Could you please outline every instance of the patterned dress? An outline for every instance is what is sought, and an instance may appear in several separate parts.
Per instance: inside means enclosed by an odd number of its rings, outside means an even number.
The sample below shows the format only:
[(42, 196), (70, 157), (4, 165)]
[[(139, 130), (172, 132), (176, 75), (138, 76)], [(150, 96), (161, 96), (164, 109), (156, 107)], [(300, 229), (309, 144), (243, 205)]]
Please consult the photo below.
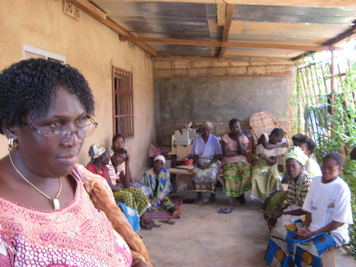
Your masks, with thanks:
[(54, 266), (59, 267), (90, 266), (94, 267), (105, 266), (131, 266), (132, 262), (132, 255), (129, 247), (119, 234), (114, 231), (112, 225), (103, 212), (98, 211), (93, 205), (81, 182), (76, 179), (77, 185), (74, 199), (69, 203), (57, 211), (45, 210), (39, 210), (19, 204), (4, 198), (0, 197), (0, 266), (4, 267), (17, 266)]
[[(224, 156), (223, 160), (224, 168), (225, 194), (228, 196), (238, 197), (251, 189), (251, 169), (249, 163), (244, 155), (238, 155), (233, 157), (228, 157)], [(227, 133), (226, 135), (222, 136), (222, 141), (226, 143), (228, 147), (229, 151), (237, 151), (237, 141), (231, 139)], [(247, 145), (249, 141), (246, 136), (242, 135), (243, 136), (239, 137), (242, 144)]]
[[(222, 155), (219, 139), (214, 135), (210, 134), (208, 139), (206, 143), (204, 141), (201, 134), (194, 139), (191, 154), (198, 156), (199, 161), (201, 164), (208, 163), (217, 155)], [(215, 184), (216, 176), (219, 170), (221, 164), (219, 160), (212, 164), (209, 168), (203, 170), (195, 166), (192, 173), (195, 173), (195, 177), (193, 179), (193, 184), (195, 192), (208, 192), (215, 193)]]
[(166, 169), (162, 168), (159, 175), (155, 174), (154, 169), (150, 168), (143, 176), (142, 182), (151, 188), (153, 194), (150, 199), (151, 205), (151, 210), (157, 211), (158, 210), (168, 210), (173, 207), (174, 209), (175, 205), (169, 200), (168, 194), (172, 191), (172, 187), (170, 181), (170, 177), (169, 173)]
[[(115, 200), (119, 202), (125, 203), (128, 206), (135, 209), (136, 210), (138, 215), (141, 216), (150, 206), (150, 204), (143, 189), (139, 188), (122, 188), (118, 187), (121, 189), (120, 192), (113, 192)], [(115, 170), (113, 166), (110, 161), (108, 165), (107, 165), (111, 181), (119, 179), (121, 171), (123, 171), (123, 166), (118, 164), (117, 168), (117, 172), (115, 172)]]

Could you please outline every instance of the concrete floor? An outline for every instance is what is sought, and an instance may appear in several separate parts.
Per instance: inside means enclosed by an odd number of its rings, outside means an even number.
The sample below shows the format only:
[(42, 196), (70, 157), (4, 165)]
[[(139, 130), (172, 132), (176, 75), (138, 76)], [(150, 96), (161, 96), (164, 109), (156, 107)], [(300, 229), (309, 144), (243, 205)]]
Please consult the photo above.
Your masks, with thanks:
[[(238, 203), (229, 204), (229, 198), (225, 196), (223, 191), (217, 191), (217, 201), (211, 205), (204, 203), (198, 204), (184, 204), (185, 209), (181, 218), (176, 220), (174, 225), (161, 224), (163, 225), (153, 231), (141, 230), (139, 233), (142, 237), (149, 253), (151, 261), (154, 267), (193, 266), (198, 267), (202, 266), (207, 267), (211, 266), (218, 267), (222, 266), (226, 267), (233, 266), (268, 266), (264, 259), (264, 256), (269, 236), (269, 233), (262, 217), (262, 212), (260, 211), (261, 203), (257, 201), (251, 201), (247, 194), (246, 199), (246, 205), (242, 206)], [(336, 258), (336, 266), (348, 267), (356, 266), (356, 261), (349, 255), (343, 254), (341, 250), (338, 250)], [(216, 212), (222, 207), (229, 207), (234, 208), (231, 214), (220, 214)], [(191, 190), (186, 190), (181, 193), (187, 198), (195, 198), (195, 193)], [(204, 194), (204, 202), (208, 200), (210, 194)], [(159, 220), (155, 220), (157, 224)]]

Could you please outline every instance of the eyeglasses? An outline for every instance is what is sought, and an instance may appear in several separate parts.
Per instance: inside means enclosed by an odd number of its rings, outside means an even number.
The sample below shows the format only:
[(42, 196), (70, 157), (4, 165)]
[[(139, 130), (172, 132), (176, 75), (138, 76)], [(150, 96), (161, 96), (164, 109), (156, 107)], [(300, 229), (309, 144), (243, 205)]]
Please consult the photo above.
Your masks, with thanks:
[(83, 138), (88, 137), (94, 132), (98, 125), (99, 124), (93, 120), (89, 115), (85, 118), (87, 123), (83, 126), (77, 128), (77, 130), (73, 131), (59, 130), (61, 129), (55, 130), (49, 130), (46, 135), (45, 133), (31, 125), (26, 123), (27, 127), (35, 133), (49, 140), (54, 141), (59, 141), (63, 140), (64, 137), (70, 138), (74, 134), (76, 134), (78, 138), (82, 139)]

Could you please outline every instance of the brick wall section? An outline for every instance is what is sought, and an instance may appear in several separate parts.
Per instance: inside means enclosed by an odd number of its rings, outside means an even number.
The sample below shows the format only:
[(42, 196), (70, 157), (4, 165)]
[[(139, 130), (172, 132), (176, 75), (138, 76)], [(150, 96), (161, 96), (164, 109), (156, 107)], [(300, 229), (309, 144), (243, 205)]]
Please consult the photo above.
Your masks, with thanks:
[[(294, 63), (288, 60), (276, 60), (260, 58), (217, 59), (198, 57), (161, 57), (154, 59), (154, 78), (170, 78), (203, 77), (288, 77), (290, 86), (289, 92), (295, 89), (295, 74)], [(177, 130), (181, 130), (187, 122), (181, 122), (163, 123), (155, 122), (156, 144), (159, 146), (170, 146), (170, 136)], [(229, 132), (228, 121), (224, 122), (212, 122), (214, 126), (213, 134), (219, 136)], [(290, 132), (292, 127), (290, 119), (287, 122), (282, 122), (283, 126)], [(249, 128), (249, 121), (241, 121), (241, 128)], [(292, 110), (288, 110), (291, 119)]]

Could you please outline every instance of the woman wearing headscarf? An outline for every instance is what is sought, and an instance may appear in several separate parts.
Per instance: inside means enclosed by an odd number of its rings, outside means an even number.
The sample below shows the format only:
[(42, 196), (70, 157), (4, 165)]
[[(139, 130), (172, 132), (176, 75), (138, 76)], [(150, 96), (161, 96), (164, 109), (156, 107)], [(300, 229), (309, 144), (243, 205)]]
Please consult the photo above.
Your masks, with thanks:
[(279, 209), (269, 214), (267, 219), (267, 223), (270, 228), (276, 227), (276, 228), (284, 226), (292, 223), (292, 222), (305, 216), (305, 212), (301, 210), (311, 185), (313, 178), (314, 177), (304, 170), (304, 165), (308, 159), (308, 158), (304, 153), (299, 147), (293, 147), (288, 153), (285, 157), (286, 161), (286, 170), (289, 177), (289, 181), (288, 188), (286, 196), (286, 205)]
[(153, 193), (149, 196), (151, 205), (151, 210), (157, 211), (158, 210), (163, 210), (172, 213), (172, 216), (177, 216), (181, 214), (184, 209), (183, 204), (176, 209), (174, 204), (170, 200), (168, 195), (172, 191), (172, 187), (170, 181), (170, 177), (169, 173), (166, 169), (162, 168), (165, 163), (165, 159), (163, 155), (159, 155), (154, 158), (154, 167), (148, 170), (143, 176), (142, 183), (146, 184), (152, 191)]
[(215, 136), (210, 133), (213, 128), (212, 122), (207, 121), (202, 124), (202, 129), (203, 133), (195, 138), (193, 142), (192, 151), (195, 167), (193, 171), (195, 173), (195, 177), (193, 179), (194, 190), (197, 192), (197, 197), (195, 203), (199, 203), (202, 199), (202, 192), (211, 192), (211, 195), (208, 204), (215, 202), (215, 186), (216, 176), (219, 170), (220, 166), (220, 162), (219, 160), (222, 154), (219, 139)]
[(324, 253), (333, 249), (349, 243), (350, 239), (348, 228), (349, 224), (353, 224), (350, 189), (346, 182), (339, 177), (344, 165), (344, 156), (335, 152), (331, 152), (324, 157), (322, 164), (322, 176), (315, 176), (302, 208), (306, 212), (305, 221), (297, 220), (290, 224), (284, 227), (278, 228), (271, 234), (265, 260), (272, 266), (308, 266), (319, 267), (323, 266), (322, 257)]

